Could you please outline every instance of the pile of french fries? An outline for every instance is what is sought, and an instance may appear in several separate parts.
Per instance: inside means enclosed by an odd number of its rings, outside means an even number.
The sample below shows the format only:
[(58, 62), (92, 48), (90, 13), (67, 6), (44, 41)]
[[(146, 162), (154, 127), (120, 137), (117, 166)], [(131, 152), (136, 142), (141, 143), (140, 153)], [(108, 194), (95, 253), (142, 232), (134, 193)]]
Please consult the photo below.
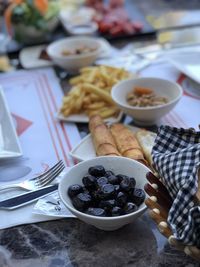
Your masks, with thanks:
[(70, 79), (69, 82), (72, 87), (68, 94), (64, 96), (62, 106), (60, 110), (61, 114), (66, 117), (73, 114), (81, 114), (83, 113), (90, 117), (91, 115), (99, 114), (102, 118), (106, 118), (116, 116), (119, 114), (119, 110), (113, 101), (110, 94), (112, 88), (115, 84), (124, 79), (130, 77), (130, 73), (121, 68), (116, 68), (108, 66), (94, 66), (90, 67), (85, 67), (80, 70), (80, 75)]

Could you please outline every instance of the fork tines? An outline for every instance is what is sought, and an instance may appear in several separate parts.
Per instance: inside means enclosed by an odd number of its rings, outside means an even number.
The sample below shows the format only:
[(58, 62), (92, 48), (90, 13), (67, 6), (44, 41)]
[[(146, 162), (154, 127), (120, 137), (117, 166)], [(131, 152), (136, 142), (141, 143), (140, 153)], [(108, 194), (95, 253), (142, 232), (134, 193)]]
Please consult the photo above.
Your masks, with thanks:
[(46, 172), (42, 174), (38, 177), (36, 181), (37, 185), (41, 187), (46, 185), (47, 184), (51, 183), (63, 170), (65, 167), (65, 166), (62, 160), (59, 161), (59, 162), (52, 167)]

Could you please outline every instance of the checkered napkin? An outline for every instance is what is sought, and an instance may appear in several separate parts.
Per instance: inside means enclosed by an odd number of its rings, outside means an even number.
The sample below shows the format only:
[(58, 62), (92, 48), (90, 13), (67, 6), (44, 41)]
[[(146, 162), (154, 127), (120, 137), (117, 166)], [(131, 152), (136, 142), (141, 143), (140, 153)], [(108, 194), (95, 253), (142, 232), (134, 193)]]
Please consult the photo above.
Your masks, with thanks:
[(194, 245), (200, 248), (200, 206), (194, 203), (194, 197), (196, 194), (198, 187), (198, 172), (200, 165), (200, 132), (197, 132), (193, 129), (186, 129), (167, 126), (161, 126), (159, 129), (152, 152), (152, 157), (155, 167), (173, 200), (173, 203), (168, 216), (168, 222), (172, 230), (174, 235), (177, 239), (185, 244)]

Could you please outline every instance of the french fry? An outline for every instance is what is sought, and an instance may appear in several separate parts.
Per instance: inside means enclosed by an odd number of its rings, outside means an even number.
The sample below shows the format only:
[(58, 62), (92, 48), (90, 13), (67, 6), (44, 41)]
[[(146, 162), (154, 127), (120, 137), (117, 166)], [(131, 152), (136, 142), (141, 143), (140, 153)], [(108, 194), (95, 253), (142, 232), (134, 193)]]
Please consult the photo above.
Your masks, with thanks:
[(108, 95), (110, 94), (102, 90), (95, 86), (88, 83), (84, 83), (83, 87), (86, 92), (91, 92), (99, 96), (100, 98), (113, 105), (114, 104), (115, 104), (110, 95)]
[(71, 110), (67, 109), (62, 110), (61, 108), (61, 111), (63, 115), (67, 117), (68, 116), (70, 115), (70, 111)]
[(73, 87), (73, 89), (69, 92), (69, 96), (78, 97), (79, 97), (79, 96), (81, 92), (81, 87), (80, 86), (77, 86)]
[(95, 102), (87, 106), (87, 109), (92, 110), (97, 110), (103, 107), (105, 107), (106, 103), (104, 102)]
[(64, 96), (63, 99), (63, 105), (64, 105), (70, 102), (71, 100), (72, 99), (68, 96)]
[(89, 106), (87, 105), (91, 104), (91, 98), (88, 94), (87, 96), (85, 96), (83, 100), (83, 105), (85, 106)]
[(76, 102), (76, 106), (77, 110), (81, 110), (82, 107), (85, 94), (85, 93), (83, 90), (80, 94), (79, 98), (77, 98)]
[(90, 93), (89, 95), (90, 95), (91, 102), (99, 101), (100, 100), (98, 95)]
[(78, 76), (73, 78), (72, 77), (69, 81), (70, 86), (71, 85), (75, 85), (80, 83), (81, 81), (82, 83), (83, 77), (82, 76)]
[(119, 110), (118, 109), (114, 107), (115, 108), (108, 107), (110, 108), (105, 108), (105, 109), (99, 112), (99, 114), (102, 118), (106, 118), (111, 117), (119, 113)]
[(69, 93), (63, 97), (62, 106), (59, 111), (65, 116), (68, 116), (72, 114), (78, 113), (84, 113), (90, 116), (94, 114), (100, 114), (104, 118), (115, 116), (119, 113), (119, 111), (111, 97), (110, 94), (112, 87), (115, 84), (119, 81), (126, 78), (130, 75), (127, 71), (121, 68), (117, 68), (108, 66), (102, 66), (97, 66), (85, 67), (80, 70), (80, 75), (70, 79), (69, 82), (72, 87)]
[(119, 110), (117, 108), (113, 107), (107, 107), (109, 106), (96, 110), (87, 110), (86, 113), (88, 116), (98, 115), (97, 114), (101, 116), (103, 118), (107, 118), (112, 116), (118, 114)]
[(98, 67), (83, 67), (80, 72), (83, 73), (89, 72), (95, 69), (98, 69)]

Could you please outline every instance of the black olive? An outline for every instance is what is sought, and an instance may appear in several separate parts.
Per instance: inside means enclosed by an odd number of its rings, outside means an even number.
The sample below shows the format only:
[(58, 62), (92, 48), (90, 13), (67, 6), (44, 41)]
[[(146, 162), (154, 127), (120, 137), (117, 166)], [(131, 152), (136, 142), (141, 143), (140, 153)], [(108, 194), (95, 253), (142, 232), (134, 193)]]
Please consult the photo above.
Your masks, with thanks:
[(86, 213), (90, 215), (97, 216), (102, 216), (102, 217), (106, 216), (106, 213), (104, 209), (100, 208), (93, 208), (91, 207), (87, 209)]
[(83, 193), (90, 194), (90, 191), (85, 187), (83, 187)]
[(104, 200), (100, 201), (99, 206), (101, 208), (103, 208), (110, 211), (115, 205), (116, 207), (116, 203), (115, 199), (111, 199), (109, 200)]
[(114, 173), (110, 170), (106, 171), (105, 172), (105, 176), (108, 177), (111, 175), (114, 175)]
[(105, 177), (101, 177), (97, 179), (97, 184), (99, 187), (103, 186), (103, 185), (108, 183), (108, 179)]
[(85, 193), (80, 193), (72, 199), (72, 202), (75, 208), (81, 211), (82, 211), (87, 208), (88, 208), (91, 203), (92, 199), (90, 195)]
[(144, 202), (145, 198), (145, 193), (143, 189), (135, 188), (131, 194), (130, 197), (131, 201), (137, 205), (138, 206), (142, 204)]
[(122, 191), (126, 191), (127, 192), (131, 189), (130, 185), (130, 181), (129, 177), (124, 177), (120, 184), (120, 187)]
[(95, 191), (90, 191), (90, 194), (92, 198), (91, 206), (96, 207), (98, 206), (100, 201), (101, 201), (101, 197), (99, 195), (99, 191), (97, 190), (93, 190)]
[(123, 207), (126, 203), (127, 201), (127, 197), (125, 193), (121, 192), (119, 192), (116, 197), (116, 201), (118, 206)]
[(117, 194), (120, 190), (120, 185), (114, 185), (115, 191)]
[(113, 208), (111, 212), (111, 215), (114, 216), (118, 216), (122, 215), (122, 211), (121, 207), (116, 206), (114, 207)]
[(122, 174), (119, 174), (115, 176), (119, 179), (119, 183), (125, 178), (130, 178), (127, 176)]
[(90, 175), (85, 175), (82, 179), (82, 181), (86, 189), (90, 190), (95, 188), (96, 186), (96, 178), (94, 176)]
[(129, 180), (130, 178), (130, 189), (134, 189), (136, 185), (136, 181), (134, 177), (130, 177)]
[(68, 189), (68, 195), (72, 198), (82, 192), (84, 191), (82, 190), (84, 190), (82, 186), (78, 184), (73, 184), (75, 185), (71, 185)]
[(96, 177), (100, 177), (105, 175), (105, 171), (104, 167), (100, 165), (96, 165), (96, 166), (91, 167), (88, 169), (88, 173), (91, 175), (95, 176)]
[(109, 175), (111, 176), (108, 176), (108, 181), (110, 184), (114, 184), (115, 185), (119, 183), (120, 182), (117, 176), (113, 175)]
[(113, 197), (115, 193), (115, 190), (114, 185), (110, 184), (106, 184), (102, 186), (100, 192), (99, 192), (101, 199), (108, 199)]
[(134, 212), (139, 208), (136, 206), (137, 205), (131, 202), (129, 202), (125, 204), (127, 205), (124, 206), (124, 213), (127, 214)]

